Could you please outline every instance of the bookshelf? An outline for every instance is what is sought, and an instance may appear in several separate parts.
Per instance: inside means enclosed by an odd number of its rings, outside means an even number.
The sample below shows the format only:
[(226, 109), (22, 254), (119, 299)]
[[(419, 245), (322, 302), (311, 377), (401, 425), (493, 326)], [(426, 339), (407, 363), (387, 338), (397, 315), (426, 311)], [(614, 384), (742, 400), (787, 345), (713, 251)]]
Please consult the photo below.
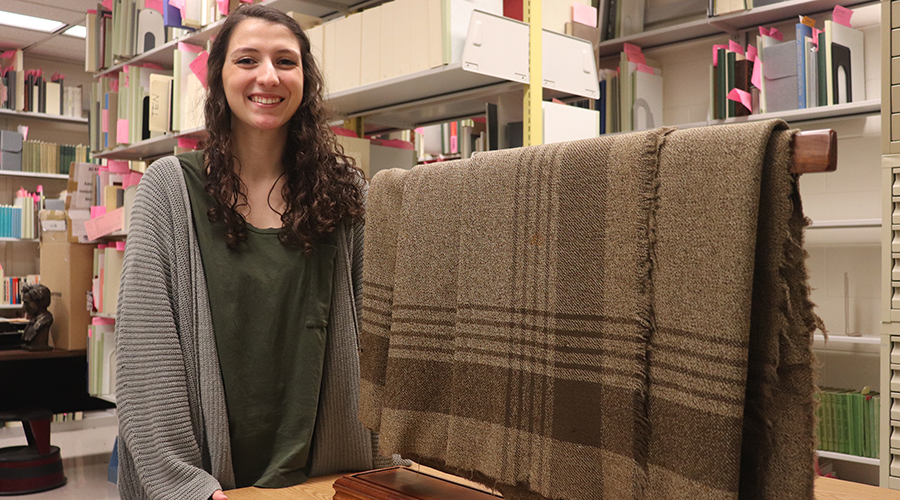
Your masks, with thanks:
[(625, 43), (636, 44), (644, 49), (667, 45), (713, 35), (735, 33), (743, 29), (754, 28), (759, 25), (780, 22), (786, 19), (830, 11), (837, 5), (848, 7), (864, 3), (870, 0), (852, 0), (848, 1), (834, 0), (788, 0), (740, 12), (714, 17), (707, 17), (690, 20), (677, 24), (602, 42), (599, 46), (599, 56), (603, 57), (617, 54), (622, 51)]

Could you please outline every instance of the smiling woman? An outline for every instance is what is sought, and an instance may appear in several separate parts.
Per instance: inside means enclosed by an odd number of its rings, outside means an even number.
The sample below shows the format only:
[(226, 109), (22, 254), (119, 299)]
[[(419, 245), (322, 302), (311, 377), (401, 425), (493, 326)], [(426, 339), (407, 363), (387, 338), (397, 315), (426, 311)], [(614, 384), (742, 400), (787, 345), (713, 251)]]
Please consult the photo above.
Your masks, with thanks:
[(205, 116), (209, 138), (204, 150), (158, 160), (147, 171), (135, 200), (122, 277), (117, 323), (120, 482), (121, 498), (224, 500), (223, 489), (251, 486), (284, 487), (304, 482), (309, 477), (340, 471), (362, 470), (391, 463), (377, 458), (377, 439), (358, 423), (359, 367), (357, 344), (362, 258), (363, 174), (337, 145), (323, 106), (322, 77), (311, 54), (308, 38), (293, 19), (269, 7), (242, 5), (227, 18), (209, 54)]

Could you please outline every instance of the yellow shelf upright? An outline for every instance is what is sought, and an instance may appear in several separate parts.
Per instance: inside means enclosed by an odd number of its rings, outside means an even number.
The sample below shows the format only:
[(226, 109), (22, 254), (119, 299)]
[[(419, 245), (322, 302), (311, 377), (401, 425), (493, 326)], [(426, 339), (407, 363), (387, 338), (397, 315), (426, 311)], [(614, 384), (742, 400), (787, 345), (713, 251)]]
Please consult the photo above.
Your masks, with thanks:
[(523, 0), (523, 7), (524, 21), (529, 24), (529, 72), (530, 76), (529, 83), (524, 86), (523, 140), (524, 146), (529, 146), (542, 144), (542, 94), (542, 9), (541, 0)]

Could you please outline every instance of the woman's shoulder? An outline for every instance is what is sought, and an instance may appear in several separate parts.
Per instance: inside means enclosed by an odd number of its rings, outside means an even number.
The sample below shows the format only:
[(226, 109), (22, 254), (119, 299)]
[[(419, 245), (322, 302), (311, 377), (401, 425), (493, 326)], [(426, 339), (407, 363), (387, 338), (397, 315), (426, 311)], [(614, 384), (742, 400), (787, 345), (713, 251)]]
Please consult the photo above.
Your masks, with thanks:
[(183, 169), (189, 169), (196, 172), (201, 170), (205, 163), (204, 150), (196, 150), (179, 154), (175, 156), (179, 161)]

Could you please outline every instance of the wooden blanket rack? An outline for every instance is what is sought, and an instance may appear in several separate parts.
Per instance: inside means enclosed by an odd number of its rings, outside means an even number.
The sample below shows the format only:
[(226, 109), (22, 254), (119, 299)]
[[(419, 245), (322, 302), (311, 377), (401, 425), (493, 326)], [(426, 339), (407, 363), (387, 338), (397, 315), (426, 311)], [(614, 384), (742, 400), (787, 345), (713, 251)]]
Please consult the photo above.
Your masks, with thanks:
[(794, 135), (793, 142), (793, 155), (794, 163), (791, 171), (796, 174), (825, 172), (831, 172), (837, 169), (837, 135), (835, 131), (830, 129), (810, 131), (801, 131)]

